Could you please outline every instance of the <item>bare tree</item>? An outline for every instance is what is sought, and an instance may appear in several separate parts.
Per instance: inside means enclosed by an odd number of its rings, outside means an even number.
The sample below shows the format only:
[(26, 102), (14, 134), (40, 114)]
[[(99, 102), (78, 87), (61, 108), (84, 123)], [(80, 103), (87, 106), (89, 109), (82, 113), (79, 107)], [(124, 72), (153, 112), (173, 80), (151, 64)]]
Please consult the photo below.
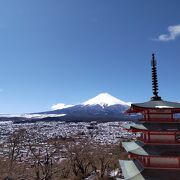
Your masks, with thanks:
[(81, 179), (87, 177), (92, 171), (91, 161), (90, 161), (92, 153), (90, 143), (91, 142), (87, 139), (81, 139), (81, 140), (68, 143), (66, 146), (67, 153), (67, 157), (69, 161), (70, 166), (73, 173), (76, 178), (77, 179)]
[(99, 145), (101, 144), (97, 145), (96, 145), (94, 149), (93, 154), (91, 161), (91, 166), (92, 164), (93, 169), (96, 174), (97, 179), (105, 179), (103, 178), (107, 177), (108, 173), (113, 162), (113, 155), (111, 151), (109, 150), (107, 146), (103, 145)]
[(26, 131), (25, 129), (18, 129), (16, 130), (9, 136), (6, 147), (4, 147), (4, 153), (6, 157), (7, 155), (9, 162), (8, 174), (7, 179), (9, 178), (10, 180), (10, 178), (13, 174), (13, 172), (16, 160), (19, 158), (21, 158), (22, 150), (24, 149), (25, 143), (24, 145), (25, 141)]
[(60, 164), (59, 169), (59, 173), (57, 174), (58, 178), (65, 179), (69, 179), (69, 178), (71, 174), (71, 167), (69, 161), (66, 159), (62, 160), (62, 162)]

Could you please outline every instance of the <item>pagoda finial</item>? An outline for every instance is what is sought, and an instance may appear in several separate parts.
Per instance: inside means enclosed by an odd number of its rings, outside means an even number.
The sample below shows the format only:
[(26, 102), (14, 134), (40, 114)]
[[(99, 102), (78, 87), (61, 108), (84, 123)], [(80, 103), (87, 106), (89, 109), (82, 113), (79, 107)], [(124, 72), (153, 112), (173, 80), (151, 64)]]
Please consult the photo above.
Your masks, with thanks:
[(151, 65), (152, 67), (152, 88), (153, 94), (154, 96), (150, 99), (153, 100), (161, 100), (161, 98), (162, 97), (158, 96), (158, 84), (157, 73), (156, 64), (157, 66), (155, 56), (153, 52), (152, 57)]

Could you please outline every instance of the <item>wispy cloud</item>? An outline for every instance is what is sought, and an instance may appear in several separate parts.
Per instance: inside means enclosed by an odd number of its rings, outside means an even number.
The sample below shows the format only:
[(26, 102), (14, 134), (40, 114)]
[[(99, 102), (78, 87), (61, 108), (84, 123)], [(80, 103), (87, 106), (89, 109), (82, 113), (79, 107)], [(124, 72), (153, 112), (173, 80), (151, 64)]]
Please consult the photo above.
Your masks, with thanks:
[(72, 105), (66, 105), (62, 103), (60, 103), (52, 105), (51, 109), (54, 110), (63, 109), (66, 108), (74, 106)]
[(170, 26), (168, 28), (168, 33), (167, 34), (163, 34), (159, 35), (157, 39), (155, 39), (155, 40), (167, 42), (168, 41), (175, 40), (179, 35), (180, 37), (180, 24), (172, 26)]

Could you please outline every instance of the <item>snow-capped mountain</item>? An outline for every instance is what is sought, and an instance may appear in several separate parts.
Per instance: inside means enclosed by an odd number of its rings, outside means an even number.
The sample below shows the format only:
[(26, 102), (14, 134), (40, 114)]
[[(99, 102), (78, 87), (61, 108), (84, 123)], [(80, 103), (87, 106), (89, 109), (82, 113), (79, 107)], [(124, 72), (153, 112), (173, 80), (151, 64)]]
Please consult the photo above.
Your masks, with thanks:
[(48, 120), (53, 120), (74, 121), (104, 121), (123, 120), (127, 120), (127, 115), (123, 113), (129, 108), (129, 103), (123, 101), (107, 93), (101, 93), (93, 98), (86, 101), (77, 105), (67, 105), (60, 103), (56, 105), (53, 105), (53, 106), (55, 110), (43, 112), (28, 114), (24, 114), (26, 115), (18, 116), (22, 119), (24, 118), (27, 119), (31, 119), (32, 121), (41, 119)]
[(89, 100), (81, 104), (84, 105), (99, 105), (103, 107), (108, 106), (116, 105), (117, 104), (125, 106), (129, 106), (129, 104), (119, 99), (114, 97), (111, 95), (107, 93), (102, 93)]
[(116, 119), (122, 119), (127, 116), (123, 112), (129, 108), (129, 103), (127, 103), (107, 93), (101, 93), (93, 98), (86, 101), (77, 105), (72, 106), (70, 107), (62, 108), (52, 111), (44, 112), (42, 113), (49, 114), (66, 114), (66, 116), (63, 116), (62, 119), (73, 120), (96, 120), (101, 119), (107, 120)]

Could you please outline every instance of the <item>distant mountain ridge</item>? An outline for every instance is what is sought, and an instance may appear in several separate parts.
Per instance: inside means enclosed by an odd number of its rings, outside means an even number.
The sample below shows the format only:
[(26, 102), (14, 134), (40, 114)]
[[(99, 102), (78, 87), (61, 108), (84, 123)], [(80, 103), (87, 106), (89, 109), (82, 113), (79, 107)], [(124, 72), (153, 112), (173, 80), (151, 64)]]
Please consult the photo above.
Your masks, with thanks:
[[(26, 119), (34, 121), (45, 120), (49, 121), (53, 120), (70, 121), (112, 121), (127, 120), (131, 117), (124, 113), (130, 106), (129, 107), (130, 104), (119, 99), (107, 93), (101, 93), (93, 98), (86, 101), (77, 105), (65, 106), (64, 107), (61, 106), (65, 104), (60, 104), (59, 109), (43, 112), (27, 114), (24, 114), (19, 117), (26, 120)], [(17, 120), (17, 115), (16, 118)]]

